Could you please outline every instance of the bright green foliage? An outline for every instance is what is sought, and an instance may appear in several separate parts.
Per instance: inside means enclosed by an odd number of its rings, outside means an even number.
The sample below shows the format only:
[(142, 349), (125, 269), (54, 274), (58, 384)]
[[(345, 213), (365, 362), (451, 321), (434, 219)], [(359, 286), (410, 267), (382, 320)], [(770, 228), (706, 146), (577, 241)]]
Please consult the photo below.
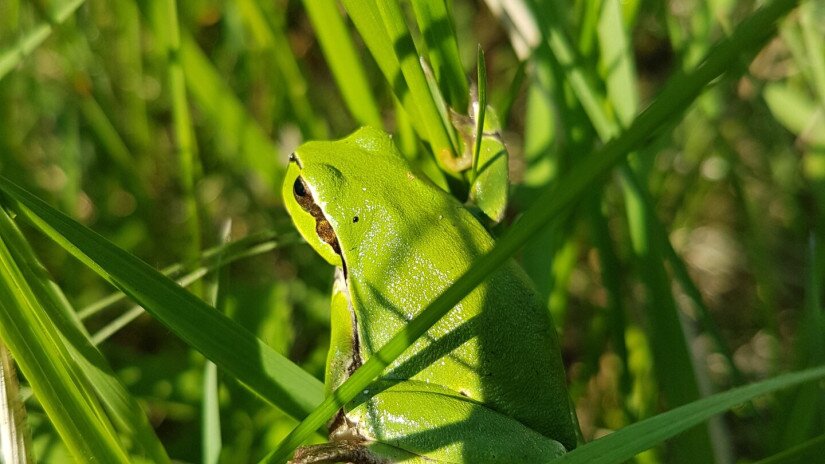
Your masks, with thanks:
[[(4, 211), (1, 340), (17, 363), (33, 456), (41, 463), (67, 460), (229, 462), (287, 459), (298, 446), (326, 442), (326, 422), (345, 405), (352, 417), (366, 417), (353, 403), (366, 388), (428, 344), (442, 317), (465, 298), (493, 289), (508, 294), (489, 279), (523, 267), (553, 319), (559, 340), (568, 391), (581, 429), (582, 444), (562, 459), (577, 462), (665, 462), (800, 461), (821, 454), (825, 415), (821, 383), (813, 382), (825, 360), (823, 296), (825, 212), (825, 15), (821, 0), (728, 1), (444, 0), (171, 1), (114, 2), (2, 0), (0, 4), (0, 175), (0, 202)], [(310, 247), (298, 246), (280, 193), (291, 152), (311, 140), (337, 140), (365, 125), (385, 129), (414, 171), (438, 185), (436, 199), (457, 199), (455, 215), (485, 225), (484, 247), (441, 283), (439, 291), (405, 290), (418, 296), (407, 324), (369, 323), (376, 334), (364, 365), (348, 376), (325, 362), (330, 346), (346, 346), (346, 300), (327, 263)], [(358, 169), (400, 199), (420, 194), (370, 159), (335, 161)], [(386, 410), (444, 422), (453, 418), (401, 407), (410, 394), (432, 396), (403, 375), (400, 389), (380, 398)], [(401, 261), (360, 279), (355, 287), (382, 286), (393, 273), (411, 275)], [(419, 237), (440, 237), (434, 222), (415, 216), (402, 223), (421, 222)], [(472, 404), (462, 418), (490, 424), (486, 407)], [(216, 311), (211, 303), (215, 269), (223, 269)], [(385, 260), (392, 241), (370, 243)], [(231, 217), (230, 245), (217, 229)], [(427, 250), (407, 232), (401, 245)], [(360, 294), (362, 313), (379, 304)], [(510, 319), (496, 320), (505, 337)], [(722, 418), (707, 418), (742, 402)], [(298, 226), (314, 231), (315, 217)], [(194, 296), (169, 279), (191, 286)]]

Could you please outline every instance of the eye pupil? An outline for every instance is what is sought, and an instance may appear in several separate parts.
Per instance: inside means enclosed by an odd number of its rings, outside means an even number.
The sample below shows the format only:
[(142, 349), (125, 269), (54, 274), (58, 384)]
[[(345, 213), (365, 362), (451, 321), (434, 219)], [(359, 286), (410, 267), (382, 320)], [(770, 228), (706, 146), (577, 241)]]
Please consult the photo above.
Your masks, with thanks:
[(306, 196), (306, 192), (305, 187), (303, 180), (299, 177), (295, 180), (293, 188), (296, 197), (304, 197)]

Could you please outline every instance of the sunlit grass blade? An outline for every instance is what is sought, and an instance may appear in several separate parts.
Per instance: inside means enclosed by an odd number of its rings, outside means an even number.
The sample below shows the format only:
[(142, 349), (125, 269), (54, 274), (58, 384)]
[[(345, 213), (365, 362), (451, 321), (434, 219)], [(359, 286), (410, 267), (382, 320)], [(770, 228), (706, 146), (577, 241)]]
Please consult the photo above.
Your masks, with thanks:
[[(597, 44), (598, 32), (597, 25), (600, 19), (606, 16), (604, 13), (618, 6), (609, 4), (603, 0), (599, 0), (588, 2), (582, 2), (577, 5), (579, 10), (576, 14), (579, 26), (577, 33), (577, 50), (580, 55), (587, 58), (588, 62), (595, 62), (594, 56), (597, 50), (596, 46)], [(624, 25), (620, 22), (614, 25), (617, 29), (622, 29)]]
[(825, 378), (825, 366), (781, 375), (774, 378), (707, 397), (631, 425), (578, 448), (552, 462), (556, 464), (616, 464), (624, 462), (637, 454), (670, 438), (704, 421), (737, 405), (778, 390)]
[[(686, 265), (673, 247), (662, 224), (657, 221), (652, 221), (650, 225), (652, 229), (652, 235), (660, 241), (659, 245), (662, 249), (663, 259), (667, 260), (672, 268), (673, 275), (687, 296), (692, 300), (697, 312), (698, 321), (707, 334), (712, 338), (723, 357), (729, 369), (734, 385), (740, 385), (744, 383), (744, 376), (734, 361), (733, 354), (712, 317), (709, 309), (705, 303), (701, 293), (689, 275)], [(648, 217), (654, 217), (654, 208), (648, 195), (644, 195), (642, 207), (646, 209)], [(627, 170), (628, 175), (622, 178), (626, 181), (637, 185), (636, 190), (642, 190), (637, 177)]]
[(615, 119), (623, 126), (629, 123), (638, 111), (639, 98), (636, 80), (636, 68), (629, 33), (622, 21), (621, 7), (619, 2), (608, 1), (603, 3), (596, 31), (598, 35), (600, 69), (602, 73), (611, 106), (615, 113)]
[[(238, 245), (249, 242), (257, 237), (247, 237), (225, 246), (216, 247), (201, 256), (200, 266), (187, 273), (175, 278), (176, 282), (183, 287), (187, 287), (193, 282), (197, 281), (210, 272), (237, 260), (269, 251), (286, 244), (298, 242), (297, 236), (291, 235), (278, 242), (272, 241), (265, 242), (247, 249), (241, 249)], [(100, 344), (143, 314), (145, 309), (138, 305), (128, 309), (102, 327), (92, 335), (91, 339), (94, 344)], [(78, 316), (82, 319), (98, 312), (107, 306), (122, 300), (127, 297), (121, 292), (116, 292), (98, 301), (78, 312)], [(168, 276), (173, 273), (168, 269), (180, 270), (181, 265), (176, 265), (164, 270), (163, 274)], [(214, 253), (217, 249), (219, 257), (221, 252), (226, 253), (225, 258), (220, 261)]]
[(763, 95), (766, 102), (771, 111), (778, 121), (790, 131), (800, 137), (801, 141), (814, 147), (820, 147), (825, 146), (825, 121), (822, 116), (825, 111), (804, 92), (787, 83), (771, 83), (765, 87)]
[(465, 74), (460, 58), (457, 36), (454, 29), (453, 20), (448, 10), (446, 1), (442, 0), (429, 1), (419, 0), (412, 0), (412, 4), (416, 19), (429, 53), (429, 61), (442, 94), (447, 102), (455, 109), (467, 108), (469, 91)]
[(803, 41), (806, 51), (805, 58), (802, 62), (807, 63), (810, 74), (809, 80), (821, 104), (825, 104), (825, 56), (822, 52), (825, 40), (822, 35), (822, 21), (824, 16), (822, 5), (815, 2), (807, 2), (800, 10), (800, 17), (799, 19)]
[(8, 233), (13, 226), (6, 212), (0, 211), (0, 274), (0, 337), (13, 355), (43, 408), (73, 456), (80, 461), (92, 460), (109, 463), (128, 462), (127, 454), (118, 441), (114, 429), (90, 389), (89, 383), (83, 376), (64, 343), (58, 328), (51, 324), (29, 283), (42, 278), (27, 272), (19, 267), (9, 248)]
[(81, 6), (85, 3), (85, 0), (69, 0), (57, 8), (52, 18), (52, 22), (45, 22), (40, 24), (27, 33), (22, 37), (10, 48), (6, 50), (0, 51), (0, 80), (19, 65), (50, 36), (53, 29), (53, 24), (61, 24), (65, 21)]
[[(533, 7), (534, 16), (544, 32), (544, 37), (560, 67), (564, 72), (566, 78), (588, 116), (594, 128), (603, 140), (613, 137), (618, 133), (617, 125), (611, 122), (603, 109), (604, 97), (597, 92), (581, 56), (571, 44), (561, 18), (564, 16), (560, 13), (562, 9), (557, 1), (551, 1), (542, 6)], [(520, 4), (523, 0), (515, 0), (513, 4)]]
[[(648, 308), (657, 373), (665, 397), (671, 405), (684, 404), (700, 396), (691, 358), (686, 346), (669, 280), (664, 266), (665, 252), (670, 246), (665, 230), (655, 217), (648, 192), (636, 178), (641, 175), (624, 165), (621, 170), (624, 180), (624, 191), (632, 243), (642, 269), (643, 280), (650, 296)], [(606, 141), (622, 126), (627, 125), (637, 110), (638, 100), (632, 55), (618, 4), (611, 2), (602, 6), (596, 30), (599, 39), (600, 61), (613, 114), (609, 114), (592, 102), (605, 100), (586, 78), (586, 69), (576, 65), (584, 61), (568, 43), (562, 30), (549, 33), (549, 44), (601, 139)], [(691, 450), (690, 458), (686, 452), (677, 452), (678, 459), (695, 459), (699, 450), (704, 450), (704, 459), (711, 459), (711, 452), (706, 434), (697, 431), (679, 438), (675, 443), (683, 450)], [(557, 29), (562, 29), (557, 16), (549, 13), (546, 17), (539, 14), (545, 24), (555, 24)], [(714, 325), (707, 313), (703, 313), (702, 324), (713, 329)], [(675, 252), (667, 256), (679, 267), (684, 267)], [(722, 337), (717, 337), (717, 343), (724, 348)], [(692, 282), (686, 282), (687, 287), (692, 289)], [(674, 364), (681, 366), (673, 369)]]
[(446, 174), (440, 170), (434, 158), (422, 149), (421, 142), (415, 131), (412, 122), (404, 109), (398, 99), (394, 99), (394, 105), (396, 113), (396, 125), (394, 137), (395, 144), (408, 159), (425, 173), (430, 180), (445, 191), (450, 190)]
[(90, 386), (121, 434), (129, 438), (129, 446), (136, 448), (132, 454), (140, 454), (149, 458), (154, 462), (163, 463), (169, 462), (168, 456), (150, 424), (142, 407), (118, 379), (101, 354), (93, 345), (86, 331), (77, 318), (76, 314), (59, 288), (48, 276), (29, 245), (18, 228), (2, 215), (3, 238), (8, 245), (14, 259), (23, 272), (38, 277), (30, 279), (28, 283), (38, 297), (43, 318), (60, 333), (70, 354), (79, 367), (78, 373)]
[[(672, 406), (684, 404), (700, 397), (691, 357), (687, 348), (659, 243), (667, 239), (657, 237), (664, 229), (658, 226), (658, 221), (644, 205), (648, 202), (648, 194), (639, 183), (625, 182), (623, 186), (631, 240), (641, 270), (640, 275), (649, 295), (647, 309), (657, 377), (667, 403)], [(638, 97), (635, 87), (635, 71), (627, 33), (624, 29), (618, 4), (612, 2), (599, 9), (600, 16), (594, 33), (598, 34), (601, 64), (607, 86), (607, 99), (590, 83), (596, 80), (594, 76), (590, 76), (584, 60), (570, 44), (558, 15), (558, 4), (553, 8), (535, 9), (539, 22), (545, 25), (546, 40), (558, 63), (559, 73), (564, 75), (601, 140), (606, 142), (623, 127), (630, 123), (637, 111)], [(681, 436), (675, 442), (678, 448), (677, 459), (685, 459), (688, 455), (684, 450), (692, 450), (691, 456), (702, 460), (713, 459), (707, 434), (700, 429)], [(624, 177), (636, 175), (630, 168), (624, 166), (620, 169)], [(614, 113), (608, 113), (598, 102), (607, 100)]]
[(353, 23), (396, 97), (401, 103), (408, 116), (408, 120), (422, 139), (427, 137), (427, 130), (421, 115), (421, 111), (415, 97), (410, 91), (409, 87), (401, 72), (399, 61), (395, 54), (392, 41), (382, 22), (379, 12), (372, 2), (357, 0), (341, 0), (348, 14)]
[(99, 345), (127, 326), (146, 312), (141, 306), (134, 306), (129, 309), (110, 321), (94, 333), (91, 337), (91, 342), (96, 345)]
[[(450, 107), (442, 94), (439, 84), (434, 74), (427, 61), (422, 57), (419, 61), (425, 77), (429, 90), (442, 123), (446, 127), (453, 127)], [(460, 146), (455, 131), (450, 130), (448, 133), (452, 145), (458, 149)]]
[(386, 31), (391, 41), (403, 76), (406, 81), (410, 91), (417, 103), (423, 123), (427, 130), (426, 135), (434, 153), (438, 156), (457, 156), (458, 150), (452, 141), (451, 128), (445, 120), (441, 117), (423, 71), (420, 61), (420, 55), (417, 50), (400, 6), (397, 2), (389, 2), (377, 1), (376, 5)]
[(219, 383), (217, 366), (211, 362), (207, 362), (204, 367), (203, 372), (203, 389), (204, 395), (202, 403), (203, 416), (202, 419), (201, 445), (203, 458), (202, 463), (207, 464), (218, 463), (222, 446), (222, 440), (220, 430)]
[(479, 154), (481, 150), (483, 131), (486, 113), (487, 99), (487, 79), (486, 64), (483, 50), (479, 44), (477, 52), (477, 85), (478, 99), (477, 103), (478, 107), (476, 118), (475, 136), (474, 140), (472, 169), (474, 177), (478, 169)]
[[(638, 273), (649, 295), (645, 307), (657, 381), (663, 394), (664, 403), (670, 407), (686, 404), (701, 397), (697, 373), (677, 308), (670, 279), (665, 264), (664, 245), (669, 239), (650, 205), (649, 193), (636, 178), (647, 178), (647, 165), (652, 157), (646, 157), (645, 162), (629, 163), (620, 168), (628, 224), (632, 247), (640, 269)], [(600, 65), (606, 85), (607, 97), (615, 116), (601, 115), (594, 117), (590, 108), (590, 120), (607, 121), (609, 128), (596, 128), (603, 141), (620, 127), (626, 126), (637, 112), (639, 100), (635, 77), (636, 69), (630, 42), (629, 31), (625, 29), (619, 3), (606, 1), (601, 11), (597, 27)], [(679, 435), (672, 443), (674, 462), (712, 461), (714, 457), (708, 429), (703, 425)]]
[(372, 92), (362, 61), (356, 52), (353, 42), (335, 0), (304, 0), (304, 5), (308, 16), (312, 24), (317, 39), (338, 87), (350, 112), (360, 124), (378, 127), (383, 126), (379, 109)]
[(458, 154), (451, 135), (452, 128), (441, 117), (420, 62), (419, 56), (399, 4), (395, 2), (370, 2), (343, 0), (350, 16), (393, 90), (396, 97), (400, 99), (412, 123), (422, 139), (428, 141), (443, 170), (454, 176), (458, 175), (439, 160), (454, 157)]
[(305, 440), (344, 404), (351, 400), (412, 344), (487, 276), (496, 270), (535, 234), (554, 220), (561, 220), (572, 205), (578, 201), (618, 163), (631, 152), (643, 146), (676, 120), (711, 81), (726, 71), (730, 63), (741, 55), (743, 50), (752, 50), (762, 45), (775, 30), (776, 21), (797, 4), (791, 0), (779, 0), (767, 5), (742, 22), (730, 36), (716, 45), (698, 67), (689, 72), (676, 74), (647, 109), (640, 113), (622, 134), (576, 164), (565, 177), (536, 196), (534, 202), (517, 223), (509, 229), (492, 250), (477, 260), (470, 270), (457, 280), (409, 323), (404, 330), (394, 336), (371, 358), (362, 366), (283, 440), (275, 451), (264, 459), (268, 462), (283, 462)]
[(115, 79), (122, 84), (123, 89), (122, 100), (123, 117), (118, 126), (126, 139), (132, 143), (134, 153), (145, 153), (150, 145), (152, 128), (150, 126), (146, 102), (141, 93), (141, 86), (147, 77), (144, 71), (141, 37), (141, 17), (139, 13), (138, 5), (134, 2), (116, 2), (111, 5), (122, 39), (116, 42), (116, 55), (118, 59)]
[(218, 312), (146, 264), (90, 230), (78, 224), (6, 179), (0, 178), (0, 188), (4, 193), (6, 202), (40, 230), (82, 262), (133, 299), (176, 334), (262, 398), (295, 417), (303, 417), (323, 399), (323, 386), (319, 381), (267, 346), (247, 330)]
[[(185, 286), (223, 265), (231, 264), (236, 261), (270, 251), (276, 248), (297, 243), (300, 241), (297, 234), (292, 233), (281, 236), (277, 233), (271, 231), (247, 236), (230, 243), (205, 250), (198, 259), (198, 267), (188, 267), (180, 263), (164, 268), (160, 272), (170, 278), (176, 279), (180, 285)], [(123, 300), (127, 297), (121, 292), (114, 292), (77, 311), (78, 317), (82, 320), (86, 319)]]

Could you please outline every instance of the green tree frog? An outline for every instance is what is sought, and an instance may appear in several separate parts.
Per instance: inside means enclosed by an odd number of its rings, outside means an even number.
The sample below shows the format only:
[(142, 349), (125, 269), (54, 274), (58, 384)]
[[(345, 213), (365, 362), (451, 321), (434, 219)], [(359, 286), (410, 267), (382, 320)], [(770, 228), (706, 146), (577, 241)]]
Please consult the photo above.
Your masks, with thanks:
[[(336, 415), (329, 424), (330, 443), (299, 448), (293, 459), (293, 463), (391, 463), (510, 463), (545, 462), (575, 447), (576, 437), (556, 334), (546, 307), (538, 301), (525, 273), (512, 261), (494, 273), (384, 371), (384, 375)], [(292, 154), (282, 193), (286, 207), (301, 234), (318, 253), (337, 268), (331, 307), (331, 341), (326, 370), (326, 390), (331, 393), (422, 309), (471, 266), (475, 258), (492, 248), (493, 239), (469, 211), (448, 193), (435, 186), (407, 163), (386, 133), (368, 126), (339, 141), (305, 143)]]

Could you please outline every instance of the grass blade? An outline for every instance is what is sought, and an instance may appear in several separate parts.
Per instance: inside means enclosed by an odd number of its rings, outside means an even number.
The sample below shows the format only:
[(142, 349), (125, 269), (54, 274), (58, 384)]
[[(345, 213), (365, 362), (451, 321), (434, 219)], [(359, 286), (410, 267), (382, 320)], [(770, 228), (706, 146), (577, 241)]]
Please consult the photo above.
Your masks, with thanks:
[(455, 157), (458, 149), (452, 144), (451, 128), (446, 126), (447, 122), (443, 120), (431, 92), (416, 49), (399, 5), (395, 2), (371, 2), (348, 0), (343, 2), (351, 18), (396, 96), (401, 102), (411, 122), (422, 139), (428, 141), (435, 156), (443, 170), (453, 176), (458, 175), (440, 161), (446, 157)]
[(82, 262), (133, 299), (194, 348), (233, 376), (262, 398), (295, 417), (303, 417), (323, 399), (323, 386), (319, 381), (267, 346), (250, 332), (213, 309), (142, 261), (115, 246), (102, 237), (80, 225), (6, 179), (0, 177), (0, 187), (8, 204), (44, 233)]
[(477, 61), (478, 109), (476, 114), (475, 143), (473, 149), (473, 159), (472, 168), (474, 175), (478, 169), (478, 161), (481, 148), (487, 103), (487, 83), (486, 64), (483, 50), (479, 44), (477, 55)]
[[(167, 80), (172, 101), (173, 130), (175, 137), (174, 143), (179, 169), (179, 181), (182, 188), (182, 194), (185, 213), (187, 244), (184, 251), (184, 259), (194, 263), (201, 250), (202, 236), (200, 228), (200, 212), (195, 190), (195, 186), (201, 171), (196, 153), (195, 138), (193, 132), (186, 91), (186, 79), (181, 57), (181, 39), (176, 0), (165, 0), (165, 22), (158, 25), (158, 30), (162, 31), (168, 59), (167, 66)], [(201, 295), (203, 289), (198, 285), (191, 290), (197, 295)]]
[(817, 437), (776, 454), (768, 458), (756, 462), (753, 464), (805, 464), (815, 462), (825, 453), (825, 435), (821, 435)]
[(453, 108), (460, 109), (467, 108), (469, 91), (466, 78), (460, 58), (458, 45), (452, 19), (448, 11), (445, 0), (413, 0), (411, 3), (418, 23), (429, 52), (429, 62), (433, 70), (436, 80), (445, 99)]
[(419, 106), (401, 72), (399, 61), (395, 54), (392, 41), (381, 20), (380, 14), (370, 2), (358, 0), (341, 0), (348, 14), (385, 78), (390, 85), (394, 94), (402, 104), (410, 122), (421, 137), (425, 137), (427, 133), (421, 117)]
[[(178, 280), (179, 285), (185, 286), (192, 281), (200, 278), (223, 265), (227, 265), (239, 260), (267, 252), (279, 247), (295, 244), (300, 242), (297, 234), (293, 233), (283, 236), (276, 240), (278, 234), (274, 232), (263, 233), (250, 235), (233, 242), (208, 249), (199, 257), (197, 267), (188, 267), (183, 264), (176, 264), (159, 271), (164, 275)], [(86, 319), (102, 311), (107, 307), (123, 300), (127, 296), (120, 292), (115, 292), (83, 308), (78, 311), (78, 316), (81, 320)]]
[[(217, 367), (212, 361), (207, 361), (204, 366), (203, 373), (203, 391), (202, 408), (203, 414), (201, 423), (202, 427), (202, 451), (204, 464), (215, 464), (219, 462), (222, 445), (220, 411), (219, 390), (220, 386)], [(222, 265), (222, 255), (218, 254), (218, 270), (212, 296), (212, 305), (224, 314), (227, 276), (227, 268)], [(224, 244), (228, 243), (231, 221), (226, 221), (222, 228), (221, 239)]]
[(150, 424), (142, 407), (138, 402), (127, 390), (109, 366), (103, 356), (94, 346), (69, 303), (56, 284), (52, 281), (18, 228), (3, 216), (0, 220), (4, 221), (4, 239), (9, 245), (13, 258), (25, 273), (39, 277), (30, 279), (29, 282), (41, 305), (44, 319), (59, 331), (70, 354), (79, 367), (78, 375), (87, 381), (120, 432), (129, 438), (130, 445), (137, 449), (132, 450), (132, 454), (145, 456), (158, 463), (168, 463), (169, 459), (165, 450)]
[(713, 416), (752, 399), (781, 389), (825, 378), (825, 366), (782, 375), (771, 379), (713, 395), (631, 425), (604, 437), (582, 446), (553, 461), (553, 464), (611, 464), (624, 462), (637, 454), (702, 422)]
[[(199, 261), (200, 265), (195, 269), (176, 278), (176, 282), (183, 287), (187, 287), (210, 272), (220, 268), (240, 259), (271, 251), (279, 246), (298, 241), (296, 236), (279, 243), (273, 242), (265, 242), (245, 250), (241, 249), (237, 246), (256, 237), (247, 237), (227, 246), (214, 248), (209, 251), (217, 250), (226, 254), (223, 260), (216, 259), (214, 255), (207, 253), (201, 256), (201, 260), (208, 260), (207, 262)], [(100, 344), (146, 312), (143, 307), (136, 305), (121, 314), (92, 335), (91, 340), (95, 345)], [(88, 317), (108, 306), (127, 297), (119, 291), (102, 299), (79, 312), (77, 316), (82, 319)], [(176, 265), (171, 267), (179, 270), (180, 266)], [(164, 270), (164, 276), (172, 273)]]
[(35, 394), (71, 453), (79, 461), (94, 461), (112, 463), (129, 462), (126, 453), (117, 440), (115, 431), (90, 390), (89, 384), (79, 370), (56, 327), (43, 317), (44, 311), (29, 282), (37, 281), (40, 277), (27, 272), (17, 264), (9, 247), (9, 233), (13, 226), (11, 220), (5, 211), (0, 211), (0, 313), (0, 337), (14, 356), (21, 371), (29, 382)]
[(437, 159), (445, 154), (449, 156), (456, 156), (458, 149), (452, 142), (451, 127), (447, 126), (448, 122), (442, 118), (429, 87), (416, 48), (400, 7), (397, 2), (388, 2), (378, 0), (376, 5), (386, 31), (390, 39), (403, 76), (413, 97), (417, 103), (426, 131), (424, 139), (428, 140)]
[(351, 38), (347, 30), (342, 16), (339, 11), (335, 0), (304, 0), (304, 5), (308, 16), (311, 22), (322, 51), (340, 91), (348, 108), (359, 124), (383, 127), (379, 109), (372, 92), (362, 63), (357, 55)]
[(148, 203), (146, 192), (135, 165), (135, 157), (131, 154), (124, 141), (96, 99), (91, 95), (80, 96), (79, 104), (81, 113), (104, 148), (112, 161), (116, 165), (125, 185), (127, 185), (141, 207), (146, 208)]

